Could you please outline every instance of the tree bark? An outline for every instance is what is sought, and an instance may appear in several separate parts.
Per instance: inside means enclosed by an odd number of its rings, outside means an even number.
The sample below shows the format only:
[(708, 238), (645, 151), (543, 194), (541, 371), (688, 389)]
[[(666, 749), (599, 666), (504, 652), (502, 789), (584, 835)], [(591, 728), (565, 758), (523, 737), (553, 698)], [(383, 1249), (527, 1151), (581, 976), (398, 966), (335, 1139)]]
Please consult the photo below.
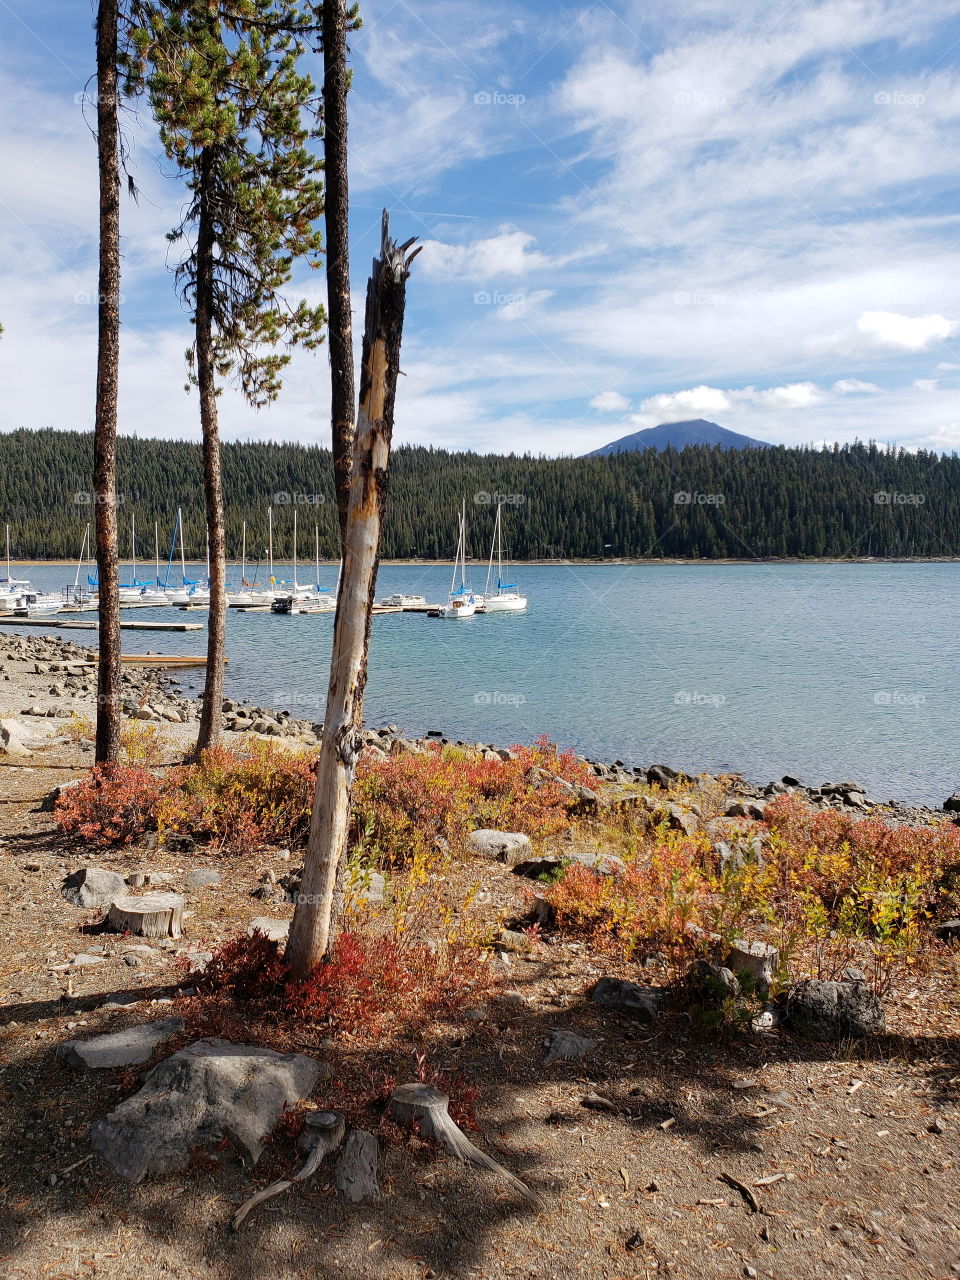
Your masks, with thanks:
[(322, 7), (324, 149), (326, 268), (329, 355), (331, 375), (331, 417), (334, 476), (342, 548), (346, 535), (355, 423), (355, 395), (349, 257), (348, 121), (347, 108), (348, 78), (346, 62), (347, 17), (345, 0), (326, 0)]
[(215, 239), (213, 221), (210, 207), (215, 160), (209, 147), (201, 155), (196, 285), (195, 328), (195, 350), (202, 436), (205, 507), (210, 566), (207, 662), (196, 754), (216, 745), (221, 739), (226, 619), (226, 553), (220, 441), (219, 437), (212, 308)]
[(383, 517), (387, 496), (394, 407), (405, 300), (405, 284), (414, 254), (406, 255), (412, 240), (399, 247), (389, 238), (387, 212), (383, 213), (381, 255), (374, 262), (367, 292), (358, 424), (353, 454), (341, 584), (335, 623), (326, 708), (313, 811), (300, 891), (285, 955), (295, 976), (305, 976), (329, 953), (332, 945), (347, 845), (352, 783), (361, 745), (360, 736), (371, 621)]
[(119, 757), (121, 718), (121, 664), (116, 473), (116, 441), (118, 412), (120, 249), (120, 181), (118, 99), (118, 0), (100, 0), (97, 15), (97, 129), (99, 198), (98, 352), (97, 357), (93, 487), (96, 557), (98, 576), (98, 664), (95, 757), (97, 763), (114, 763)]

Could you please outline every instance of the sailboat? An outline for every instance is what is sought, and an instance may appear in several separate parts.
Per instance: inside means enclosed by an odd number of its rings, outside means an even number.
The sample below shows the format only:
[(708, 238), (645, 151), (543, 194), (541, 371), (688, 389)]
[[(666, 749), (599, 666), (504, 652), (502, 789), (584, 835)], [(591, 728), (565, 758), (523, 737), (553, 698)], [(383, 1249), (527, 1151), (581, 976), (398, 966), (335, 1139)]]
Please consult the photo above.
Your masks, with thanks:
[[(131, 580), (127, 583), (120, 583), (118, 588), (119, 602), (120, 606), (125, 608), (142, 606), (147, 603), (152, 603), (142, 598), (142, 592), (150, 587), (149, 581), (140, 581), (137, 577), (136, 534), (135, 514), (131, 513)], [(166, 603), (165, 597), (162, 603)]]
[(182, 607), (194, 605), (209, 605), (210, 601), (209, 582), (209, 563), (208, 565), (207, 584), (205, 588), (199, 579), (195, 580), (187, 579), (185, 568), (185, 553), (182, 512), (178, 507), (177, 520), (177, 526), (180, 541), (182, 588), (166, 592), (170, 604)]
[(0, 612), (7, 613), (12, 612), (14, 601), (16, 596), (32, 589), (29, 580), (12, 578), (10, 567), (10, 525), (6, 524), (6, 578), (0, 578)]
[[(467, 586), (465, 565), (466, 553), (466, 523), (464, 502), (462, 511), (459, 516), (459, 525), (458, 540), (450, 591), (447, 605), (439, 606), (438, 617), (448, 619), (465, 619), (473, 616), (477, 610), (477, 602), (471, 588)], [(459, 586), (456, 585), (459, 570)]]
[(298, 556), (297, 511), (295, 507), (294, 512), (293, 555), (293, 575), (290, 592), (276, 597), (271, 604), (272, 612), (280, 614), (293, 614), (329, 612), (336, 609), (336, 600), (319, 584), (319, 527), (315, 526), (316, 585), (298, 584)]
[[(63, 607), (65, 611), (74, 612), (95, 610), (98, 606), (96, 587), (90, 585), (83, 588), (80, 584), (80, 577), (90, 551), (90, 539), (91, 527), (89, 523), (85, 526), (84, 536), (82, 542), (73, 586), (64, 589), (63, 598)], [(88, 578), (88, 584), (97, 580)]]
[[(503, 582), (502, 529), (502, 504), (498, 502), (497, 506), (494, 531), (484, 592), (478, 606), (478, 611), (482, 613), (513, 612), (525, 610), (528, 602), (526, 597), (518, 593), (516, 589), (517, 584)], [(497, 566), (496, 590), (491, 592), (491, 582), (495, 557)]]

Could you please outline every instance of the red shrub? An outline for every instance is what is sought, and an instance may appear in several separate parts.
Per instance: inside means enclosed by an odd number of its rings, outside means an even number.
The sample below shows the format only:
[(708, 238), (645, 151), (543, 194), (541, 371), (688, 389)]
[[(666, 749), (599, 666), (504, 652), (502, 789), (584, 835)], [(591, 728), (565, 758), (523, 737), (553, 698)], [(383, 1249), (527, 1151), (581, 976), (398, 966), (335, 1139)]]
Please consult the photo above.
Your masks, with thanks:
[(63, 793), (54, 808), (54, 819), (61, 830), (70, 835), (78, 835), (95, 847), (103, 848), (128, 844), (154, 825), (162, 787), (161, 782), (145, 769), (117, 764), (96, 765), (90, 775)]

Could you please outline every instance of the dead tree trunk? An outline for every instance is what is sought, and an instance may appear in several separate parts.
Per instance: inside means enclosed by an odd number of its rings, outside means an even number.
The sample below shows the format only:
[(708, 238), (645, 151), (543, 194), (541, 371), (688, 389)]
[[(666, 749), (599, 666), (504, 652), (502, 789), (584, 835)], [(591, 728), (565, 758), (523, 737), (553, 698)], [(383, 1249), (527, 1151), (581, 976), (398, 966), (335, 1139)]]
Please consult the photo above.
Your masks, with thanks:
[(116, 442), (118, 409), (120, 252), (120, 179), (117, 63), (118, 59), (118, 0), (100, 0), (97, 16), (97, 134), (99, 183), (98, 353), (97, 358), (93, 486), (96, 557), (99, 584), (98, 605), (98, 664), (95, 758), (98, 763), (116, 762), (119, 756), (121, 717), (121, 639), (120, 626), (116, 473)]
[(331, 376), (331, 424), (335, 489), (342, 546), (346, 533), (355, 424), (355, 396), (349, 260), (349, 226), (347, 116), (348, 76), (346, 62), (346, 38), (348, 22), (345, 0), (326, 0), (322, 7), (322, 36), (324, 67), (323, 102), (324, 198), (326, 245), (326, 276), (328, 323), (328, 346)]
[(195, 349), (202, 435), (204, 490), (210, 567), (207, 658), (201, 715), (196, 750), (197, 754), (217, 744), (221, 738), (226, 622), (226, 554), (220, 442), (219, 438), (212, 308), (215, 241), (212, 212), (210, 208), (215, 161), (210, 149), (206, 147), (201, 158), (199, 220), (198, 224), (195, 326)]
[(300, 892), (291, 927), (286, 957), (295, 976), (305, 976), (330, 953), (347, 843), (353, 777), (361, 746), (360, 734), (370, 632), (382, 523), (387, 494), (394, 407), (409, 264), (418, 251), (408, 255), (412, 240), (398, 247), (389, 237), (387, 211), (383, 211), (381, 255), (374, 262), (367, 292), (358, 423), (354, 450), (340, 592), (336, 614), (326, 708), (313, 811)]

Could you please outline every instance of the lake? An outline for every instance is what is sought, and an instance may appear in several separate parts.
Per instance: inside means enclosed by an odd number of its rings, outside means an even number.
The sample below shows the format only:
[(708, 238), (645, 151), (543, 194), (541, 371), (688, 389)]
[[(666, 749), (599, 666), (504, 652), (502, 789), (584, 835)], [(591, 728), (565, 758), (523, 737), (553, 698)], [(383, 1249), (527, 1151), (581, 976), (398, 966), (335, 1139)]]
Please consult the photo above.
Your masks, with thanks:
[[(707, 564), (520, 567), (511, 573), (531, 601), (527, 613), (491, 615), (455, 622), (409, 614), (375, 617), (365, 715), (372, 725), (394, 723), (413, 736), (438, 728), (451, 737), (502, 744), (533, 741), (540, 734), (591, 756), (642, 764), (661, 762), (689, 771), (737, 771), (761, 783), (791, 772), (806, 783), (856, 779), (872, 797), (938, 805), (960, 785), (960, 740), (956, 651), (960, 625), (960, 566), (948, 564)], [(322, 719), (333, 617), (321, 615), (279, 616), (229, 612), (227, 689), (229, 696)], [(450, 568), (432, 566), (383, 566), (377, 597), (400, 591), (425, 595), (433, 603), (447, 596)], [(182, 634), (124, 633), (125, 652), (204, 652), (206, 632)], [(74, 570), (46, 565), (21, 571), (40, 587), (56, 590), (73, 580)], [(92, 644), (92, 633), (60, 631), (60, 636)], [(124, 619), (148, 620), (155, 611), (124, 611)], [(155, 614), (171, 620), (189, 616), (162, 608)], [(484, 574), (477, 568), (473, 586), (482, 588)], [(199, 672), (183, 686), (199, 688)], [(335, 567), (323, 581), (333, 587)]]

